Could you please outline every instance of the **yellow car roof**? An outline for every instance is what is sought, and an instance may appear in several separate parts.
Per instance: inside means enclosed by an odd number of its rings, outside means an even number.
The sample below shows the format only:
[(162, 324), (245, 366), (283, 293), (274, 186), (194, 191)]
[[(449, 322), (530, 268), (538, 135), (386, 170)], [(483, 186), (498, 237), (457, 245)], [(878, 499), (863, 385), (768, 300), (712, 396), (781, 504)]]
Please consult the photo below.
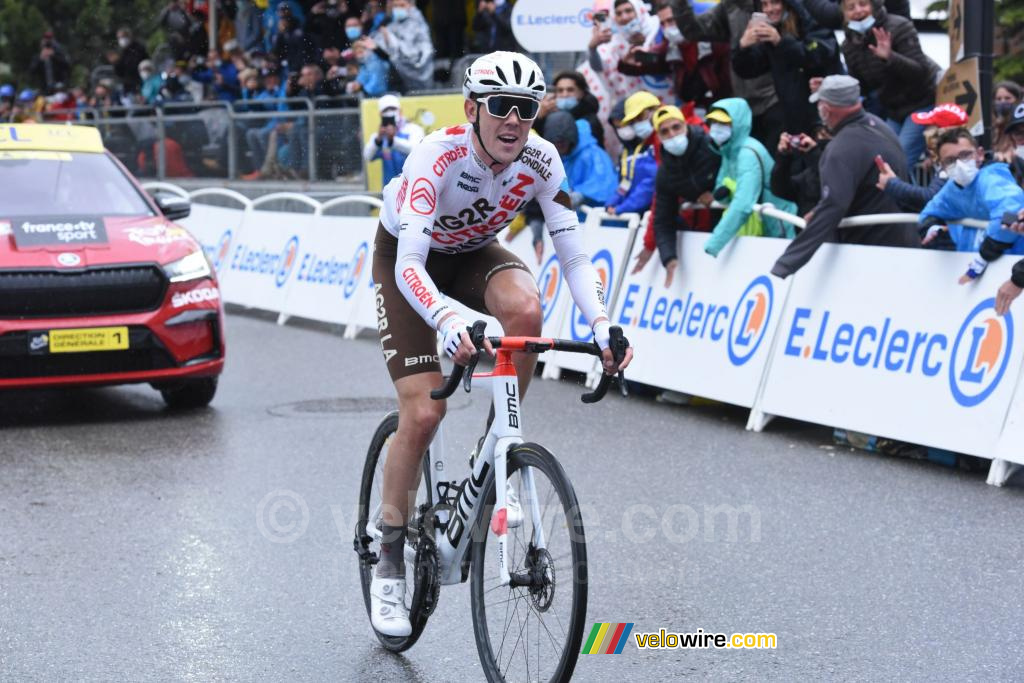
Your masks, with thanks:
[(0, 128), (0, 151), (32, 150), (101, 153), (105, 150), (98, 130), (94, 127), (39, 124), (2, 124)]

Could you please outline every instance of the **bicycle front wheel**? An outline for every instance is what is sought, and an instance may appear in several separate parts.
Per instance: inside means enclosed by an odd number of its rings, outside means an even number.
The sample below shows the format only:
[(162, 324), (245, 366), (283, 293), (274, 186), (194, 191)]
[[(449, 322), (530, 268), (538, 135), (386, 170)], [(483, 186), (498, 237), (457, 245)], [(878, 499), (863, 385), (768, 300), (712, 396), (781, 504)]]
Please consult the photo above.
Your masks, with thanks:
[(488, 681), (566, 681), (571, 677), (581, 648), (587, 605), (587, 570), (584, 528), (575, 493), (562, 468), (552, 454), (537, 444), (525, 443), (511, 449), (507, 457), (508, 476), (518, 494), (523, 512), (523, 524), (508, 530), (508, 569), (522, 583), (528, 579), (529, 585), (500, 585), (498, 543), (489, 525), (495, 499), (494, 480), (489, 484), (472, 548), (472, 612), (478, 652)]

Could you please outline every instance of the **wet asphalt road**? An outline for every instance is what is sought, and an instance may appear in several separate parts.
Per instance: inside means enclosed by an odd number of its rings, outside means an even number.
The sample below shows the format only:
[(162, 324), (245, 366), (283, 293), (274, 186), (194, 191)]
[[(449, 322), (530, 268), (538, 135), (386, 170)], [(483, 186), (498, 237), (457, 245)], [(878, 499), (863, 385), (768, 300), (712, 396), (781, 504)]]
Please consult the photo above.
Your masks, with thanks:
[[(481, 678), (471, 627), (468, 586), (445, 587), (423, 639), (402, 657), (377, 648), (365, 615), (350, 540), (363, 456), (377, 421), (390, 404), (390, 389), (374, 338), (345, 341), (335, 335), (233, 314), (229, 319), (229, 364), (211, 410), (188, 414), (169, 414), (149, 387), (18, 393), (0, 397), (0, 680), (190, 680), (475, 681)], [(584, 407), (572, 382), (535, 381), (525, 407), (526, 433), (559, 455), (585, 508), (591, 566), (589, 621), (636, 622), (635, 631), (773, 632), (779, 637), (776, 651), (639, 651), (632, 641), (619, 656), (581, 656), (577, 681), (859, 679), (1019, 679), (1024, 658), (1023, 482), (999, 490), (985, 485), (983, 475), (831, 447), (829, 430), (783, 420), (760, 435), (744, 432), (745, 411), (724, 406), (678, 407), (639, 397)], [(448, 432), (457, 452), (468, 452), (484, 420), (484, 393), (472, 405), (462, 393), (450, 403)], [(733, 530), (724, 506), (738, 513)]]

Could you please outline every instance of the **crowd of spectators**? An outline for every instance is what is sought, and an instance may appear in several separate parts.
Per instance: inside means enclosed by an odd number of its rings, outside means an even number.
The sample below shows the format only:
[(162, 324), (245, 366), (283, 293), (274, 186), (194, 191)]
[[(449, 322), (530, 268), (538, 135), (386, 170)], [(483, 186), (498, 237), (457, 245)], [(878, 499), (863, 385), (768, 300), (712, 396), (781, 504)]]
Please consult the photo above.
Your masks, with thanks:
[[(976, 149), (964, 112), (954, 105), (934, 106), (940, 67), (923, 51), (906, 0), (724, 0), (712, 5), (684, 0), (595, 0), (591, 39), (579, 67), (553, 75), (533, 131), (555, 143), (566, 167), (575, 205), (603, 207), (610, 214), (651, 212), (638, 268), (657, 252), (665, 267), (678, 262), (673, 234), (680, 229), (709, 232), (705, 253), (716, 257), (736, 235), (793, 235), (793, 224), (760, 215), (752, 207), (763, 203), (806, 218), (806, 225), (775, 269), (786, 276), (804, 264), (823, 240), (979, 251), (987, 231), (964, 228), (936, 232), (935, 221), (949, 221), (949, 209), (935, 213), (930, 224), (838, 229), (842, 217), (870, 213), (919, 212), (941, 200), (993, 223), (987, 238), (1001, 241), (994, 213), (977, 202), (949, 203), (950, 190), (993, 178), (1019, 186), (1024, 179), (1024, 112), (1019, 84), (999, 82), (993, 92), (991, 146), (970, 158), (947, 163), (949, 136)], [(125, 26), (99, 60), (86, 89), (69, 87), (70, 61), (57, 36), (46, 32), (29, 72), (32, 83), (0, 88), (0, 115), (3, 119), (91, 117), (123, 105), (180, 107), (179, 112), (204, 100), (230, 103), (241, 116), (225, 121), (204, 110), (205, 121), (179, 124), (169, 131), (168, 162), (186, 173), (219, 172), (227, 165), (224, 137), (235, 135), (239, 176), (301, 178), (308, 174), (311, 136), (317, 143), (317, 176), (330, 178), (381, 161), (386, 179), (394, 176), (423, 131), (405, 119), (393, 96), (458, 81), (447, 70), (468, 51), (519, 50), (511, 29), (512, 4), (503, 0), (479, 0), (475, 7), (448, 0), (220, 0), (217, 45), (209, 46), (206, 4), (171, 0), (156, 19), (167, 42), (155, 55)], [(381, 98), (379, 132), (364, 144), (353, 124), (347, 134), (297, 114), (303, 107), (352, 107), (358, 97)], [(120, 126), (124, 147), (143, 173), (155, 162), (153, 125)], [(1016, 240), (1005, 249), (984, 248), (982, 255), (1018, 250)], [(308, 98), (314, 105), (302, 105), (285, 98)], [(120, 144), (112, 132), (107, 146)]]

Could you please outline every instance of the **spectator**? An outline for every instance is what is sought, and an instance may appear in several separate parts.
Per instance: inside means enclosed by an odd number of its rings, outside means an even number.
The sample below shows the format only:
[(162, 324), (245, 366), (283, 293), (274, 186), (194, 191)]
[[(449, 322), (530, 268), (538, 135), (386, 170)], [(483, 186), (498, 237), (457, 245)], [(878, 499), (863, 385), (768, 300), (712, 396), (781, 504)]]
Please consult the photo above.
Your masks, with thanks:
[[(246, 131), (246, 142), (253, 160), (254, 171), (241, 177), (245, 180), (253, 180), (276, 175), (283, 175), (277, 164), (278, 136), (286, 134), (292, 125), (277, 117), (269, 119), (258, 128), (251, 128)], [(288, 108), (283, 102), (271, 103), (266, 100), (282, 99), (285, 95), (282, 85), (280, 71), (273, 69), (264, 69), (261, 73), (263, 84), (263, 92), (256, 98), (265, 102), (264, 106), (277, 111), (284, 111)]]
[(625, 75), (619, 72), (618, 65), (627, 56), (633, 47), (649, 46), (655, 42), (659, 29), (658, 20), (650, 15), (646, 5), (638, 0), (613, 0), (613, 16), (610, 20), (605, 10), (594, 11), (594, 23), (588, 49), (588, 66), (597, 75), (612, 102), (622, 99), (646, 86), (639, 77)]
[[(928, 186), (924, 187), (899, 179), (887, 163), (883, 163), (879, 176), (878, 187), (895, 200), (905, 210), (917, 213), (938, 193), (949, 177), (939, 164)], [(922, 125), (940, 128), (961, 127), (967, 124), (968, 116), (960, 107), (954, 104), (942, 104), (926, 114), (913, 114), (914, 121)], [(926, 133), (926, 143), (932, 158), (937, 162), (940, 158), (937, 146), (937, 137), (934, 133), (929, 137)], [(930, 246), (934, 248), (941, 246), (933, 241)], [(931, 139), (931, 145), (927, 144), (928, 139)]]
[(1006, 127), (1012, 119), (1015, 111), (1022, 98), (1022, 91), (1019, 85), (1011, 81), (1004, 81), (997, 84), (994, 91), (993, 112), (993, 118), (992, 149), (995, 159), (1012, 164), (1015, 157), (1015, 146), (1012, 140), (1006, 133)]
[(688, 125), (684, 113), (675, 106), (665, 106), (658, 109), (653, 118), (663, 151), (661, 164), (657, 170), (653, 221), (645, 240), (645, 247), (638, 257), (634, 272), (641, 270), (653, 253), (655, 243), (666, 272), (665, 286), (670, 287), (678, 264), (677, 243), (677, 231), (691, 229), (691, 225), (680, 212), (681, 205), (697, 203), (709, 206), (712, 201), (712, 192), (721, 164), (721, 156), (717, 153), (702, 126)]
[(604, 148), (604, 128), (598, 117), (599, 104), (596, 98), (590, 92), (585, 79), (580, 73), (573, 71), (565, 71), (555, 76), (553, 89), (544, 97), (538, 116), (533, 125), (538, 134), (544, 137), (544, 127), (547, 116), (555, 111), (568, 111), (575, 120), (585, 120), (590, 127), (592, 135), (602, 149)]
[[(843, 0), (801, 0), (814, 18), (821, 26), (833, 30), (842, 29), (844, 21), (842, 4)], [(884, 7), (889, 14), (900, 16), (909, 20), (911, 17), (910, 0), (884, 0)]]
[[(309, 121), (307, 117), (301, 116), (295, 119), (288, 134), (288, 144), (284, 154), (286, 170), (292, 178), (310, 179), (308, 170), (309, 158)], [(312, 101), (324, 94), (324, 75), (322, 69), (316, 64), (311, 63), (304, 65), (298, 74), (294, 74), (297, 78), (289, 77), (287, 97), (307, 98)]]
[[(1003, 283), (997, 292), (996, 298), (995, 309), (996, 313), (1001, 316), (1006, 314), (1011, 304), (1024, 290), (1024, 258), (1013, 265), (1010, 279)], [(1024, 211), (1021, 211), (1018, 217), (1018, 222), (1014, 226), (1018, 232), (1024, 230)]]
[(610, 158), (597, 144), (586, 121), (576, 121), (568, 111), (555, 111), (547, 117), (544, 137), (555, 146), (562, 160), (568, 181), (573, 208), (578, 210), (581, 205), (604, 207), (614, 198), (617, 185), (616, 174)]
[(383, 172), (382, 186), (387, 185), (391, 179), (400, 175), (406, 159), (413, 147), (424, 138), (424, 130), (416, 124), (409, 122), (402, 116), (399, 98), (394, 95), (385, 95), (378, 100), (378, 108), (381, 118), (381, 124), (377, 133), (366, 144), (363, 150), (363, 157), (367, 164), (380, 158)]
[(186, 60), (192, 55), (188, 47), (193, 28), (194, 20), (190, 14), (186, 11), (183, 0), (172, 0), (163, 8), (156, 22), (165, 32), (174, 60)]
[(653, 123), (653, 115), (662, 104), (656, 96), (643, 90), (641, 90), (625, 99), (624, 114), (621, 123), (632, 127), (638, 139), (656, 146), (656, 154), (660, 159), (659, 142)]
[(750, 79), (766, 74), (771, 74), (782, 111), (785, 130), (794, 135), (811, 133), (818, 122), (816, 112), (809, 102), (809, 79), (843, 72), (839, 57), (839, 47), (833, 32), (817, 25), (799, 0), (754, 0), (754, 9), (763, 12), (768, 21), (750, 21), (732, 54), (732, 68), (741, 78)]
[(152, 104), (157, 101), (163, 80), (161, 74), (157, 73), (151, 60), (147, 59), (139, 64), (138, 72), (140, 83), (140, 92), (142, 100), (147, 104)]
[[(715, 41), (728, 43), (735, 48), (750, 25), (753, 8), (752, 0), (723, 0), (701, 15), (696, 16), (689, 0), (680, 0), (672, 6), (677, 24), (686, 39), (690, 41)], [(776, 93), (771, 73), (765, 73), (754, 78), (741, 78), (732, 68), (731, 73), (732, 88), (735, 96), (745, 100), (751, 109), (753, 117), (751, 134), (755, 139), (773, 144), (779, 138), (785, 127), (785, 113)]]
[(813, 136), (803, 133), (793, 135), (783, 132), (778, 143), (774, 169), (771, 175), (771, 190), (776, 196), (796, 203), (798, 215), (806, 216), (821, 199), (821, 189), (819, 168), (821, 156), (829, 140), (827, 129), (819, 124)]
[(39, 89), (42, 95), (52, 95), (56, 90), (55, 84), (68, 82), (70, 77), (70, 64), (62, 52), (57, 50), (53, 39), (44, 37), (40, 42), (40, 51), (33, 59), (29, 68), (29, 73), (35, 86)]
[(1013, 145), (1013, 158), (1010, 164), (1011, 169), (1018, 183), (1024, 185), (1024, 101), (1015, 110), (1013, 115), (1005, 126), (1004, 132), (1009, 143)]
[(511, 28), (511, 20), (512, 4), (504, 0), (480, 0), (472, 24), (474, 39), (474, 51), (480, 53), (489, 53), (495, 51), (515, 51), (519, 49)]
[(728, 44), (715, 42), (693, 42), (685, 40), (675, 21), (671, 6), (666, 0), (662, 0), (657, 11), (662, 37), (646, 50), (635, 47), (619, 62), (618, 71), (628, 76), (661, 75), (671, 75), (675, 97), (681, 101), (706, 109), (712, 102), (732, 96), (730, 72), (730, 52)]
[(217, 49), (211, 49), (208, 53), (205, 62), (199, 63), (192, 73), (193, 80), (206, 86), (213, 99), (230, 102), (236, 100), (240, 95), (240, 87), (237, 69), (231, 61), (223, 62)]
[(125, 26), (117, 30), (117, 39), (120, 52), (115, 68), (115, 73), (122, 83), (123, 88), (126, 93), (138, 93), (142, 82), (139, 75), (139, 65), (149, 57), (147, 50), (142, 44), (133, 38), (131, 30)]
[(859, 83), (850, 76), (834, 75), (824, 79), (819, 89), (810, 98), (818, 104), (819, 116), (834, 136), (822, 155), (820, 166), (822, 199), (814, 209), (805, 229), (798, 235), (774, 265), (772, 274), (784, 278), (796, 272), (811, 259), (820, 245), (826, 241), (903, 247), (920, 247), (920, 240), (913, 224), (888, 224), (839, 229), (839, 223), (845, 216), (890, 213), (899, 212), (897, 203), (877, 188), (878, 170), (874, 157), (881, 156), (896, 172), (897, 176), (907, 179), (907, 163), (898, 139), (884, 122), (863, 110)]
[[(641, 139), (630, 124), (620, 124), (625, 115), (625, 105), (628, 99), (615, 104), (612, 114), (612, 120), (619, 122), (616, 131), (622, 144), (622, 150), (619, 156), (619, 184), (615, 198), (606, 207), (606, 212), (611, 215), (630, 213), (641, 213), (650, 208), (654, 193), (655, 179), (658, 165), (654, 152), (654, 147), (649, 138)], [(630, 97), (636, 97), (643, 93), (639, 93)]]
[(0, 122), (5, 122), (9, 121), (14, 105), (14, 98), (15, 92), (13, 84), (5, 84), (0, 87)]
[[(304, 65), (317, 63), (318, 52), (311, 38), (302, 29), (298, 18), (289, 11), (279, 11), (278, 30), (271, 52), (281, 66), (287, 74), (299, 74)], [(290, 5), (282, 4), (279, 9), (288, 8)]]
[(710, 125), (709, 136), (723, 159), (716, 181), (715, 199), (728, 206), (705, 245), (705, 252), (714, 257), (737, 235), (791, 237), (795, 234), (792, 225), (770, 217), (763, 217), (753, 209), (755, 204), (768, 203), (783, 211), (793, 213), (797, 210), (795, 204), (777, 197), (771, 193), (769, 186), (774, 163), (770, 154), (762, 144), (751, 136), (752, 116), (750, 107), (743, 99), (728, 98), (713, 104), (706, 118)]
[(346, 44), (350, 46), (353, 45), (360, 38), (364, 35), (363, 30), (363, 26), (358, 16), (348, 16), (345, 21), (345, 34)]
[[(1002, 224), (1003, 214), (1010, 212), (1017, 214), (1024, 206), (1024, 190), (1016, 183), (1005, 164), (986, 160), (984, 151), (964, 127), (943, 132), (938, 141), (939, 162), (951, 180), (928, 203), (922, 211), (919, 225), (921, 230), (958, 219), (971, 218), (989, 221), (986, 231), (954, 225), (948, 227), (949, 236), (959, 251), (979, 251), (978, 256), (973, 260), (959, 282), (963, 284), (980, 276), (990, 262), (1007, 252), (1023, 253), (1017, 245), (1024, 247), (1024, 240)], [(926, 241), (930, 241), (937, 229), (929, 231)]]
[(237, 8), (235, 19), (235, 31), (240, 48), (245, 52), (251, 52), (262, 47), (261, 9), (255, 0), (235, 0)]
[(362, 21), (365, 34), (372, 35), (384, 24), (388, 17), (383, 5), (379, 0), (367, 0), (363, 10), (360, 16)]
[(898, 137), (910, 166), (917, 163), (925, 149), (922, 126), (912, 120), (911, 113), (930, 111), (935, 99), (935, 82), (940, 67), (922, 52), (916, 30), (909, 19), (888, 13), (880, 0), (843, 0), (844, 21), (846, 38), (842, 50), (850, 75), (858, 79), (865, 93), (876, 93), (886, 116), (886, 121)]
[(389, 60), (402, 80), (403, 92), (430, 89), (433, 83), (433, 47), (428, 26), (420, 11), (407, 0), (392, 0), (391, 23), (378, 29), (374, 40), (388, 53)]
[(369, 97), (380, 97), (386, 92), (389, 68), (389, 64), (378, 56), (374, 50), (375, 46), (371, 38), (367, 37), (356, 41), (352, 48), (354, 60), (358, 65), (358, 70), (354, 79), (348, 83), (345, 92), (352, 93), (360, 92)]
[(306, 22), (305, 29), (313, 43), (320, 50), (329, 47), (340, 48), (346, 44), (344, 27), (346, 22), (337, 0), (320, 0), (311, 7), (309, 16)]

